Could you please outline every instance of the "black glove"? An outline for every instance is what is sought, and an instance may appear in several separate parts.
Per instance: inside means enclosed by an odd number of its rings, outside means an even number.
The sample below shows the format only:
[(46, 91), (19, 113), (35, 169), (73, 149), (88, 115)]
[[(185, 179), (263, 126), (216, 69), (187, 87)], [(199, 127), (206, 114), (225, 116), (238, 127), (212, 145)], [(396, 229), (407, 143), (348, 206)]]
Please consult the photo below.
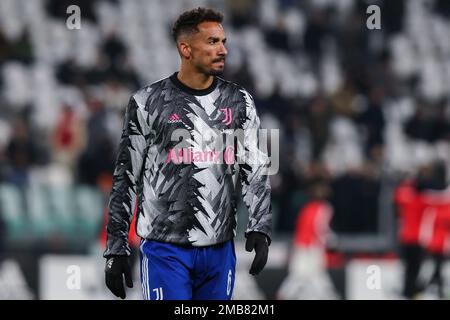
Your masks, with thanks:
[(266, 264), (268, 257), (268, 249), (269, 245), (267, 237), (263, 234), (259, 232), (250, 232), (247, 236), (246, 246), (245, 244), (246, 251), (250, 252), (255, 248), (255, 257), (249, 271), (250, 274), (255, 275), (259, 274), (263, 269)]
[(108, 258), (106, 263), (105, 270), (105, 279), (106, 285), (113, 294), (120, 298), (125, 299), (126, 295), (123, 283), (123, 275), (125, 278), (125, 282), (128, 287), (131, 288), (133, 287), (131, 272), (131, 267), (127, 256), (113, 256)]

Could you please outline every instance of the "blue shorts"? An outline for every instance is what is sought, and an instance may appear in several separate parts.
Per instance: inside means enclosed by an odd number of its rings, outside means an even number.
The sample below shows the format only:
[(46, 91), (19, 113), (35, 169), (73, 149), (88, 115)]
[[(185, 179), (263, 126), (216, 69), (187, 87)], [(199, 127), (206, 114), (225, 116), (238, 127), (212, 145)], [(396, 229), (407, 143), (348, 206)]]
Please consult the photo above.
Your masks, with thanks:
[(236, 260), (234, 241), (230, 240), (222, 244), (205, 247), (183, 247), (172, 244), (149, 240), (141, 240), (140, 251), (141, 282), (144, 300), (231, 300), (234, 287)]

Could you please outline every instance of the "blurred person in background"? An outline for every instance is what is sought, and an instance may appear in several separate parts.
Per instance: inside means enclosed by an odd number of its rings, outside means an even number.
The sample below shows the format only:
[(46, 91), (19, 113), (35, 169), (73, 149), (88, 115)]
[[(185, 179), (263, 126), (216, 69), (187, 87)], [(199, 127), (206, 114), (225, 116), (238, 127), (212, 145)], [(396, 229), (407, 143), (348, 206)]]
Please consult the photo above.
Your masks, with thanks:
[[(116, 160), (110, 201), (107, 234), (105, 281), (110, 291), (123, 300), (126, 296), (123, 276), (128, 287), (133, 286), (129, 261), (130, 251), (128, 236), (131, 222), (137, 205), (137, 233), (141, 238), (141, 285), (144, 299), (153, 300), (208, 300), (212, 299), (231, 300), (235, 280), (236, 257), (234, 243), (236, 224), (237, 197), (241, 195), (249, 213), (249, 221), (245, 232), (247, 252), (255, 250), (255, 257), (248, 273), (258, 275), (266, 265), (271, 237), (271, 217), (270, 180), (264, 171), (270, 160), (257, 147), (257, 139), (250, 138), (251, 131), (260, 129), (260, 122), (253, 99), (244, 88), (218, 77), (223, 71), (227, 54), (225, 33), (222, 26), (223, 14), (210, 9), (198, 8), (179, 15), (173, 27), (173, 35), (181, 60), (180, 71), (139, 90), (130, 98), (125, 118), (119, 150)], [(243, 143), (245, 160), (234, 161), (240, 150), (233, 150), (233, 159), (225, 159), (225, 150), (218, 150), (208, 141), (206, 147), (222, 154), (223, 163), (216, 163), (195, 158), (189, 160), (176, 158), (185, 149), (201, 150), (210, 129), (229, 130), (243, 129), (245, 137)], [(172, 135), (180, 128), (190, 137), (182, 149)]]
[(23, 118), (19, 116), (14, 121), (12, 130), (12, 136), (6, 148), (6, 158), (9, 160), (6, 180), (11, 183), (21, 186), (26, 186), (29, 180), (29, 174), (31, 167), (36, 161), (38, 157), (38, 148), (29, 132), (29, 127)]
[(67, 168), (70, 172), (74, 172), (79, 157), (85, 140), (84, 133), (84, 126), (71, 105), (64, 105), (52, 136), (53, 156), (53, 160)]
[(386, 122), (383, 112), (383, 103), (385, 94), (383, 87), (373, 87), (370, 91), (368, 104), (366, 109), (356, 118), (357, 122), (363, 125), (365, 133), (365, 141), (364, 145), (366, 157), (377, 162), (381, 162), (383, 158), (384, 135), (383, 135)]
[(310, 200), (300, 211), (297, 217), (293, 241), (293, 246), (289, 262), (288, 270), (288, 275), (284, 280), (277, 294), (278, 299), (335, 299), (339, 298), (327, 270), (327, 243), (333, 240), (332, 230), (330, 228), (330, 221), (332, 217), (332, 208), (327, 200), (331, 191), (328, 181), (322, 178), (311, 180), (309, 188)]
[[(404, 265), (403, 286), (402, 295), (406, 298), (410, 299), (414, 297), (423, 289), (423, 285), (419, 283), (419, 273), (421, 268), (425, 253), (419, 239), (420, 231), (424, 209), (424, 204), (422, 196), (417, 186), (417, 182), (412, 178), (406, 178), (399, 184), (394, 193), (394, 202), (396, 207), (399, 220), (399, 228), (398, 235), (402, 260)], [(422, 171), (426, 170), (423, 167)]]
[(312, 143), (312, 157), (315, 159), (319, 159), (329, 139), (330, 135), (330, 123), (333, 116), (332, 113), (332, 108), (328, 101), (323, 95), (318, 95), (314, 97), (308, 110), (307, 121), (311, 133)]
[(103, 101), (94, 95), (88, 96), (88, 106), (91, 112), (88, 120), (86, 126), (87, 141), (83, 152), (79, 158), (78, 166), (80, 182), (100, 187), (112, 179), (114, 152), (113, 139), (110, 132), (108, 124), (111, 112), (108, 110)]
[(440, 199), (434, 199), (432, 205), (430, 204), (425, 210), (425, 215), (428, 215), (430, 220), (432, 220), (432, 234), (431, 239), (427, 246), (427, 251), (430, 258), (433, 263), (433, 272), (429, 280), (427, 281), (425, 289), (430, 293), (434, 294), (437, 298), (442, 299), (446, 298), (446, 283), (443, 271), (444, 264), (450, 252), (450, 192), (447, 192), (446, 196)]
[(445, 163), (439, 161), (435, 161), (429, 167), (429, 174), (420, 177), (418, 187), (422, 194), (423, 202), (423, 220), (421, 228), (421, 244), (425, 247), (427, 255), (433, 264), (433, 270), (429, 279), (426, 279), (423, 290), (425, 294), (431, 294), (434, 298), (443, 299), (446, 293), (445, 288), (445, 280), (443, 274), (443, 266), (450, 251), (450, 191), (446, 179), (446, 174)]

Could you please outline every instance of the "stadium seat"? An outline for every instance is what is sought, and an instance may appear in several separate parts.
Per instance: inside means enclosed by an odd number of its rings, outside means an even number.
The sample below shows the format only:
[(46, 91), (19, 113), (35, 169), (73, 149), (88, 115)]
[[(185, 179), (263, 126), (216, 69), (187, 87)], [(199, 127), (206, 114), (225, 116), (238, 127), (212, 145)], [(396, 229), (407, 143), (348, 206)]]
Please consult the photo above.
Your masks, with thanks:
[(43, 239), (47, 237), (51, 233), (55, 231), (57, 227), (55, 219), (51, 215), (50, 205), (45, 188), (38, 186), (33, 186), (26, 189), (26, 201), (28, 209), (29, 220), (30, 228), (30, 232), (35, 238), (39, 239)]
[(0, 213), (5, 222), (7, 229), (8, 235), (8, 239), (12, 241), (20, 241), (20, 240), (26, 232), (26, 218), (22, 195), (18, 187), (8, 184), (0, 184)]
[(48, 186), (48, 198), (50, 209), (51, 214), (54, 219), (58, 229), (58, 231), (65, 235), (65, 238), (70, 238), (73, 236), (78, 236), (75, 234), (76, 228), (76, 223), (74, 211), (74, 203), (72, 191), (72, 188), (68, 186), (61, 187), (59, 186)]
[(104, 202), (102, 193), (98, 190), (87, 186), (77, 186), (74, 190), (73, 197), (74, 203), (74, 207), (79, 225), (80, 231), (79, 237), (86, 239), (95, 239), (101, 227), (104, 209)]

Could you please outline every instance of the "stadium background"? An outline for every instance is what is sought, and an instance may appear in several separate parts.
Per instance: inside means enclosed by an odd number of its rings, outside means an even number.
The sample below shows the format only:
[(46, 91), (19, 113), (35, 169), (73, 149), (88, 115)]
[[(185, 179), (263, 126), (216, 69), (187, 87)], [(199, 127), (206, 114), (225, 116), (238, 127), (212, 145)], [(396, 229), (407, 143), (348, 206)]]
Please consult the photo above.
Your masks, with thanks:
[[(440, 163), (442, 169), (436, 177), (447, 182), (450, 162), (450, 104), (450, 2), (445, 0), (377, 1), (286, 0), (194, 1), (126, 0), (73, 1), (69, 0), (0, 0), (0, 299), (111, 299), (103, 284), (102, 232), (115, 152), (120, 135), (123, 112), (130, 94), (138, 88), (171, 74), (178, 69), (179, 58), (170, 37), (170, 25), (181, 11), (203, 5), (218, 9), (224, 12), (229, 54), (224, 78), (241, 84), (253, 94), (264, 127), (280, 129), (280, 171), (271, 180), (274, 215), (274, 238), (266, 270), (255, 279), (246, 272), (252, 256), (243, 250), (242, 234), (247, 212), (240, 208), (237, 244), (238, 266), (235, 299), (326, 298), (330, 279), (338, 299), (399, 298), (402, 269), (398, 248), (398, 222), (392, 193), (403, 178)], [(319, 287), (317, 295), (301, 295), (302, 278), (291, 280), (299, 287), (284, 297), (279, 289), (289, 273), (299, 212), (317, 193), (328, 195), (334, 210), (322, 253), (328, 258), (325, 282), (305, 285)], [(381, 8), (381, 30), (369, 30), (365, 24), (368, 18), (367, 7), (373, 3)], [(69, 30), (65, 22), (70, 15), (66, 10), (73, 3), (81, 8), (81, 29)], [(374, 289), (367, 285), (368, 266), (380, 267), (382, 286)], [(140, 299), (139, 290), (134, 289), (129, 298)], [(306, 264), (315, 257), (305, 257), (298, 261)], [(78, 274), (82, 277), (80, 287), (73, 279)], [(135, 288), (140, 286), (135, 275)]]

